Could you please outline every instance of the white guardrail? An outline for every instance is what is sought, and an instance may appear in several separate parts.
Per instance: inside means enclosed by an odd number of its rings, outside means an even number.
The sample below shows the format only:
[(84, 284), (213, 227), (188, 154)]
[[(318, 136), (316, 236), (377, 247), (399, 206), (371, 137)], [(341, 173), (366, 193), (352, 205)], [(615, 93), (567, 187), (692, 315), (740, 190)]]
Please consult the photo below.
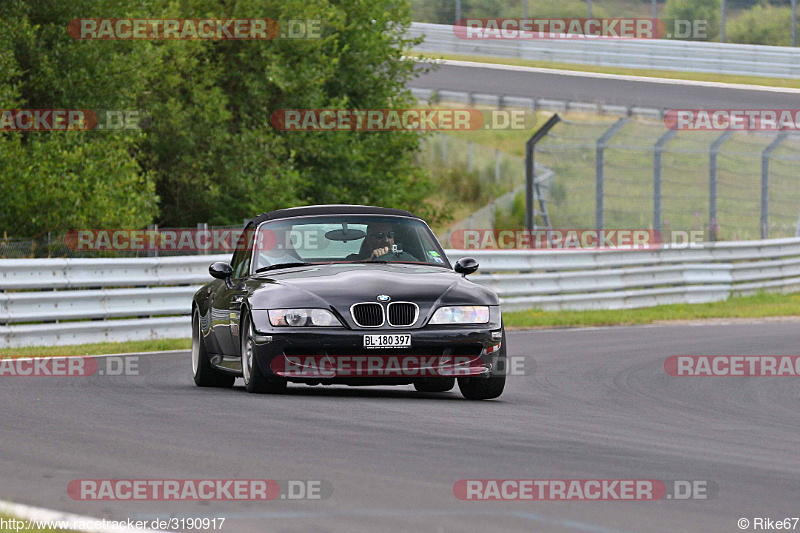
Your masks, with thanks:
[[(697, 303), (723, 300), (734, 294), (747, 294), (761, 290), (800, 291), (800, 238), (755, 241), (708, 243), (689, 248), (665, 248), (654, 250), (447, 250), (451, 262), (468, 255), (476, 258), (482, 266), (470, 279), (499, 293), (504, 310), (540, 309), (620, 309), (676, 303)], [(210, 281), (208, 266), (215, 261), (229, 261), (229, 255), (120, 259), (0, 259), (0, 347), (71, 344), (163, 338), (190, 337), (190, 300), (200, 285)]]
[(419, 52), (466, 55), (471, 56), (489, 56), (592, 65), (742, 75), (800, 79), (800, 52), (797, 48), (785, 47), (661, 39), (531, 39), (527, 40), (465, 39), (456, 36), (452, 26), (426, 23), (412, 23), (409, 35), (414, 37), (425, 36), (425, 41), (413, 49)]

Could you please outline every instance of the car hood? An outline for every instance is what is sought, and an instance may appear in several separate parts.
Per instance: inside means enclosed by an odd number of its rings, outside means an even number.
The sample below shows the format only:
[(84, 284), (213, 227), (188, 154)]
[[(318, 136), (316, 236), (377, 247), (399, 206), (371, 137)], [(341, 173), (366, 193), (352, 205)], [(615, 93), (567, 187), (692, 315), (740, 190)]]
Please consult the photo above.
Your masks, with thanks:
[(351, 325), (349, 309), (356, 302), (377, 302), (377, 295), (388, 295), (392, 301), (408, 301), (416, 303), (420, 308), (420, 316), (426, 319), (418, 323), (424, 323), (435, 308), (445, 305), (500, 305), (495, 292), (470, 281), (450, 270), (433, 266), (398, 264), (355, 264), (349, 263), (289, 268), (284, 270), (263, 273), (248, 282), (249, 304), (252, 309), (261, 309), (295, 307), (311, 307), (332, 308)]

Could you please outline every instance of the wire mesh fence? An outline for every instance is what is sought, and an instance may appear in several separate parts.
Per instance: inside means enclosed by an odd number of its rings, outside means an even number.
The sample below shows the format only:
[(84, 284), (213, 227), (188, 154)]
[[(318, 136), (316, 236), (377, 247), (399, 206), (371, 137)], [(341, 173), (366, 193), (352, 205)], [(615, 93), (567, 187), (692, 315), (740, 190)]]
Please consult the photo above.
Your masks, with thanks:
[[(567, 115), (535, 146), (535, 162), (554, 173), (545, 196), (552, 226), (556, 229), (647, 229), (660, 231), (665, 235), (672, 231), (701, 232), (705, 240), (745, 240), (796, 236), (800, 230), (800, 138), (797, 134), (757, 131), (679, 131), (668, 129), (663, 122), (646, 118)], [(510, 171), (519, 175), (502, 177), (509, 183), (524, 183), (524, 162), (520, 161)], [(516, 227), (521, 228), (525, 222), (517, 216)]]
[(462, 138), (439, 133), (421, 137), (420, 162), (431, 172), (438, 168), (459, 168), (474, 174), (480, 186), (489, 190), (494, 195), (502, 195), (524, 182), (524, 162), (523, 158), (511, 155)]
[[(797, 236), (800, 232), (800, 137), (796, 134), (757, 132), (670, 131), (662, 121), (630, 117), (617, 117), (568, 113), (535, 147), (535, 176), (548, 210), (552, 229), (654, 229), (666, 234), (672, 231), (700, 231), (706, 240), (746, 240)], [(447, 168), (467, 177), (458, 186), (468, 186), (479, 201), (474, 210), (452, 224), (450, 229), (477, 228), (521, 229), (524, 225), (525, 159), (453, 135), (435, 134), (420, 138), (419, 163), (431, 172)], [(215, 250), (158, 248), (105, 251), (82, 250), (62, 234), (47, 234), (34, 239), (16, 239), (0, 234), (0, 258), (79, 257), (141, 257), (220, 253)], [(197, 229), (241, 231), (241, 226), (208, 226), (200, 223)]]

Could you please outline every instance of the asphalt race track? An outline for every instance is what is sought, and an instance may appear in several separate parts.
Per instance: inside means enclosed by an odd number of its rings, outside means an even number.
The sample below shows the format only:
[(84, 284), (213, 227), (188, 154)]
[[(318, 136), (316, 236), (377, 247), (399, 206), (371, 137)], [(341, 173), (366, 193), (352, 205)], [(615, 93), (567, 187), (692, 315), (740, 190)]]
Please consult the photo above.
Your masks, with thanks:
[[(199, 389), (191, 382), (189, 354), (144, 356), (148, 373), (138, 377), (4, 377), (1, 388), (0, 499), (97, 517), (147, 519), (170, 516), (227, 518), (223, 532), (506, 532), (510, 531), (661, 532), (734, 532), (738, 518), (768, 517), (773, 519), (800, 516), (797, 492), (800, 473), (800, 385), (795, 378), (680, 378), (667, 375), (662, 365), (668, 355), (791, 355), (800, 353), (797, 322), (770, 322), (750, 325), (696, 325), (510, 332), (507, 339), (511, 356), (524, 356), (532, 375), (511, 377), (505, 393), (498, 401), (468, 402), (457, 392), (422, 395), (410, 387), (357, 389), (295, 386), (284, 396), (255, 396), (243, 391)], [(88, 502), (69, 499), (66, 489), (70, 480), (87, 479), (323, 479), (333, 484), (333, 497), (318, 501), (224, 502)], [(469, 502), (455, 499), (452, 487), (457, 480), (475, 478), (710, 480), (720, 487), (716, 498), (704, 501)]]
[(750, 90), (725, 87), (693, 85), (683, 80), (661, 81), (640, 81), (629, 79), (617, 79), (579, 72), (563, 73), (549, 72), (543, 69), (529, 69), (510, 67), (514, 70), (489, 67), (464, 66), (456, 64), (441, 64), (439, 68), (411, 81), (409, 87), (492, 94), (597, 103), (671, 109), (693, 109), (697, 108), (714, 109), (795, 109), (800, 94), (799, 90), (779, 90), (761, 88)]

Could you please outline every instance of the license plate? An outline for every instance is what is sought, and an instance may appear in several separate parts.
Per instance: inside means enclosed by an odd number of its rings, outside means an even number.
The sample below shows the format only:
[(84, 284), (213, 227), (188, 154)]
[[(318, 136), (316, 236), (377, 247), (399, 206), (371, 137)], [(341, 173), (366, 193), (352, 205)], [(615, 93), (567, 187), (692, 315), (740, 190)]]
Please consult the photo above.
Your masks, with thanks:
[(411, 334), (387, 334), (385, 335), (363, 335), (363, 344), (364, 348), (405, 348), (411, 346)]

